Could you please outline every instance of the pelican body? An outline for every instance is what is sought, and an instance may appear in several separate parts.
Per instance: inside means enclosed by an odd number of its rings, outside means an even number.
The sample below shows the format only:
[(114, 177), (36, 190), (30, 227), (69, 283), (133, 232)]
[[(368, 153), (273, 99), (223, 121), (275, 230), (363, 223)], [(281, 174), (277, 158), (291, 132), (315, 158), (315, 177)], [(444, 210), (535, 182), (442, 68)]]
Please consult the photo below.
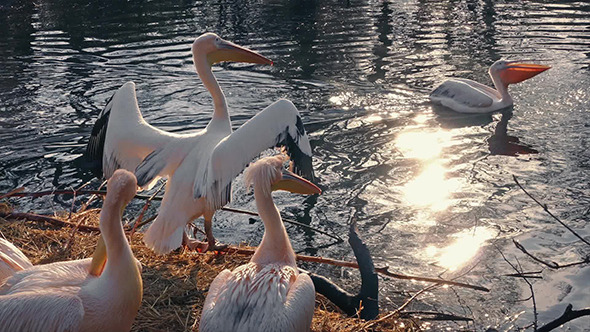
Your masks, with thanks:
[(431, 92), (430, 99), (434, 103), (439, 104), (460, 113), (488, 113), (500, 110), (509, 107), (513, 105), (513, 100), (508, 91), (508, 85), (521, 82), (537, 75), (551, 67), (542, 65), (522, 63), (515, 61), (510, 61), (498, 60), (489, 68), (489, 74), (494, 84), (495, 89), (471, 80), (458, 78), (450, 79), (444, 82)]
[(143, 290), (139, 262), (135, 259), (125, 236), (121, 222), (121, 215), (125, 205), (135, 196), (137, 185), (136, 180), (132, 173), (119, 169), (109, 180), (107, 193), (100, 216), (101, 237), (92, 258), (54, 263), (27, 267), (17, 271), (0, 286), (0, 330), (8, 331), (129, 331), (141, 304)]
[(206, 33), (196, 39), (192, 46), (193, 60), (197, 73), (213, 98), (214, 112), (206, 128), (198, 132), (183, 134), (170, 133), (151, 126), (143, 118), (137, 103), (134, 82), (125, 83), (114, 95), (100, 115), (93, 129), (86, 153), (87, 158), (100, 161), (104, 177), (109, 178), (115, 168), (123, 168), (135, 172), (140, 187), (148, 187), (160, 177), (168, 177), (163, 200), (157, 217), (144, 236), (146, 245), (159, 253), (166, 253), (181, 246), (186, 224), (203, 215), (208, 242), (201, 249), (211, 248), (215, 243), (211, 225), (214, 212), (231, 200), (231, 182), (251, 160), (270, 147), (284, 146), (294, 162), (295, 172), (312, 178), (311, 147), (298, 111), (290, 101), (280, 100), (264, 109), (233, 133), (225, 97), (211, 70), (213, 64), (223, 61), (233, 61), (263, 64), (273, 64), (270, 60), (256, 53), (224, 40), (212, 33)]
[(315, 304), (315, 290), (311, 278), (306, 274), (300, 274), (297, 269), (294, 252), (277, 208), (274, 204), (271, 195), (271, 191), (281, 189), (303, 194), (317, 194), (322, 191), (310, 182), (283, 169), (283, 156), (262, 158), (246, 170), (245, 181), (253, 185), (257, 208), (265, 227), (265, 231), (261, 242), (249, 263), (241, 266), (232, 271), (226, 269), (219, 274), (211, 284), (203, 309), (199, 328), (201, 332), (257, 331), (264, 332), (274, 331), (291, 332), (309, 331)]

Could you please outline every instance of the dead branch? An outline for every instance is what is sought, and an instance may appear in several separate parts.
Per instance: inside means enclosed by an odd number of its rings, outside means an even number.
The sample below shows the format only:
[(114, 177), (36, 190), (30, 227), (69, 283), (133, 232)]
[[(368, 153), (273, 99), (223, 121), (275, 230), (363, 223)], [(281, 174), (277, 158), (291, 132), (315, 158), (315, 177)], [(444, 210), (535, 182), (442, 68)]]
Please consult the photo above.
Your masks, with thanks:
[(568, 226), (557, 217), (550, 212), (546, 204), (543, 204), (540, 202), (523, 188), (523, 187), (518, 181), (515, 175), (513, 175), (513, 178), (515, 182), (520, 188), (520, 189), (524, 191), (527, 196), (528, 196), (540, 206), (541, 206), (546, 213), (547, 213), (579, 239), (586, 244), (590, 246), (590, 242), (586, 240), (571, 228)]
[(537, 332), (545, 332), (550, 331), (570, 321), (580, 317), (586, 316), (590, 316), (590, 308), (587, 308), (579, 310), (572, 310), (573, 307), (572, 304), (568, 304), (563, 314), (558, 318), (552, 321), (537, 329)]
[[(416, 276), (394, 273), (388, 270), (388, 267), (376, 267), (375, 270), (382, 275), (393, 278), (398, 279), (419, 281), (462, 287), (487, 292), (490, 290), (481, 286), (474, 285), (448, 280), (437, 278), (433, 278)], [(296, 259), (300, 261), (304, 261), (332, 265), (337, 266), (354, 268), (358, 269), (359, 267), (357, 263), (321, 257), (296, 254)], [(242, 248), (230, 246), (222, 251), (227, 252), (245, 255), (252, 255), (256, 249)]]
[[(106, 195), (106, 190), (58, 190), (50, 191), (28, 192), (22, 192), (22, 190), (14, 190), (5, 194), (0, 194), (0, 197), (31, 197), (36, 198), (51, 195), (74, 194), (74, 195), (79, 194), (102, 195), (102, 196)], [(304, 224), (288, 218), (283, 218), (283, 221), (289, 223), (312, 230), (319, 233), (323, 234), (336, 240), (340, 243), (344, 241), (342, 238), (335, 234), (332, 234), (309, 225)], [(240, 213), (259, 217), (258, 213), (250, 211), (225, 207), (220, 209), (230, 212)], [(136, 194), (134, 198), (145, 199), (149, 201), (154, 200), (158, 201), (163, 199), (162, 197), (153, 195), (149, 196), (148, 195)], [(138, 223), (138, 227), (146, 224), (144, 223)]]
[[(302, 227), (307, 228), (330, 237), (338, 241), (338, 243), (345, 241), (341, 237), (336, 234), (332, 234), (319, 229), (309, 225), (301, 223), (291, 219), (287, 218), (282, 218), (283, 221), (289, 223)], [(245, 214), (253, 216), (259, 217), (258, 213), (246, 210), (226, 207), (222, 207), (221, 210), (237, 213)]]
[(414, 317), (420, 320), (425, 321), (473, 321), (473, 319), (471, 318), (456, 315), (437, 312), (423, 311), (406, 311), (400, 314), (400, 318), (410, 318)]
[(130, 235), (131, 236), (134, 234), (138, 226), (141, 222), (145, 213), (151, 204), (151, 202), (156, 196), (164, 187), (166, 183), (165, 181), (146, 201), (143, 208), (139, 215), (136, 219), (131, 230)]
[(6, 198), (12, 196), (14, 196), (19, 193), (23, 192), (25, 188), (23, 187), (18, 187), (9, 192), (5, 194), (0, 194), (0, 199)]
[[(533, 286), (527, 278), (528, 277), (522, 277), (522, 278), (528, 285), (531, 292), (531, 294), (530, 298), (532, 299), (533, 309), (534, 318), (533, 325), (534, 331), (537, 331), (538, 321), (538, 316), (536, 302)], [(522, 268), (520, 268), (520, 269), (511, 263), (505, 256), (502, 251), (498, 248), (497, 248), (503, 258), (517, 273), (522, 274)], [(520, 267), (520, 263), (517, 258), (517, 262)]]
[[(0, 212), (0, 218), (9, 219), (16, 219), (14, 220), (24, 219), (39, 222), (46, 222), (58, 226), (62, 227), (66, 226), (71, 227), (76, 227), (76, 223), (72, 223), (55, 218), (36, 214), (28, 213), (8, 213)], [(83, 225), (79, 225), (78, 230), (85, 232), (100, 232), (98, 227)]]
[(541, 259), (528, 252), (524, 246), (514, 239), (513, 238), (513, 242), (518, 249), (531, 258), (536, 261), (553, 269), (557, 269), (562, 268), (578, 265), (590, 263), (590, 256), (585, 257), (584, 260), (578, 262), (574, 262), (565, 264), (560, 264), (556, 262), (552, 261), (548, 262)]

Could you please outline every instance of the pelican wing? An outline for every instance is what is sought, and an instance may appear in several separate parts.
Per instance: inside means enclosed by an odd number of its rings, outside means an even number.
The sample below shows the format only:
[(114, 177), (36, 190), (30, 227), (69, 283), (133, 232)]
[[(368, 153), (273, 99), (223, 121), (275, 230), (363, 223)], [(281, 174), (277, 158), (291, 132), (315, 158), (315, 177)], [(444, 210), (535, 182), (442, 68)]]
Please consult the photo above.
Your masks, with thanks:
[(76, 295), (64, 293), (52, 293), (31, 292), (0, 296), (0, 323), (3, 331), (28, 331), (32, 332), (53, 331), (79, 331), (84, 314), (84, 308), (81, 299)]
[(290, 321), (293, 326), (293, 331), (308, 331), (311, 324), (315, 306), (315, 289), (312, 281), (308, 274), (300, 273), (295, 281), (289, 289), (285, 305), (285, 312), (286, 318)]
[(446, 106), (444, 102), (445, 99), (450, 99), (457, 103), (472, 107), (480, 107), (482, 108), (489, 107), (493, 104), (493, 100), (489, 94), (494, 90), (479, 83), (470, 80), (458, 79), (452, 79), (444, 82), (433, 91), (430, 95), (431, 100), (439, 102)]
[[(228, 280), (232, 277), (232, 273), (229, 269), (225, 269), (217, 275), (213, 281), (210, 285), (208, 292), (202, 311), (202, 316), (207, 316), (208, 314), (212, 314), (212, 311), (215, 306), (218, 295), (221, 290)], [(205, 323), (207, 320), (205, 318)]]
[(283, 146), (293, 162), (294, 167), (293, 171), (313, 181), (312, 155), (308, 137), (306, 133), (299, 113), (291, 101), (279, 100), (266, 108), (217, 144), (210, 158), (208, 167), (202, 172), (197, 172), (193, 190), (194, 198), (206, 197), (209, 205), (215, 208), (221, 207), (229, 201), (231, 189), (231, 182), (245, 167), (252, 160), (266, 149), (278, 146)]
[(85, 155), (86, 160), (96, 169), (97, 176), (102, 172), (105, 178), (110, 178), (116, 169), (122, 168), (133, 172), (144, 158), (155, 150), (163, 146), (173, 137), (179, 136), (156, 128), (148, 124), (142, 117), (137, 101), (134, 82), (127, 82), (113, 95), (99, 115), (98, 119), (93, 127)]
[(15, 246), (10, 242), (0, 237), (0, 286), (4, 283), (6, 279), (13, 275), (16, 272), (29, 268), (33, 266), (29, 259)]

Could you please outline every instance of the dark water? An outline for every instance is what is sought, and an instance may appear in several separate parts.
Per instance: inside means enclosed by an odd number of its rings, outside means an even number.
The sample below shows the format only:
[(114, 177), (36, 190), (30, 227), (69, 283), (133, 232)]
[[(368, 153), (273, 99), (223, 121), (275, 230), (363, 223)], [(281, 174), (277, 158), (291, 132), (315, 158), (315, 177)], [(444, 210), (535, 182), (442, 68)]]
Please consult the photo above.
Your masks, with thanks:
[[(314, 199), (277, 193), (276, 201), (285, 215), (344, 236), (354, 214), (378, 264), (389, 264), (394, 271), (411, 274), (451, 277), (465, 274), (460, 280), (490, 287), (491, 294), (444, 287), (427, 293), (409, 307), (413, 310), (438, 310), (475, 318), (475, 324), (446, 324), (450, 330), (462, 328), (481, 330), (491, 326), (504, 331), (528, 326), (533, 318), (529, 289), (522, 280), (501, 276), (515, 271), (503, 260), (499, 252), (528, 272), (542, 269), (514, 248), (511, 239), (515, 237), (537, 256), (563, 263), (580, 260), (589, 250), (531, 201), (513, 182), (513, 174), (557, 215), (583, 236), (589, 236), (590, 196), (590, 4), (581, 2), (507, 1), (241, 1), (196, 2), (188, 1), (97, 2), (44, 0), (33, 3), (16, 1), (0, 3), (0, 193), (22, 185), (31, 191), (58, 188), (75, 188), (92, 178), (72, 162), (81, 153), (97, 114), (115, 89), (130, 79), (137, 83), (139, 104), (147, 121), (167, 131), (194, 130), (206, 126), (212, 110), (211, 100), (194, 71), (190, 54), (191, 41), (205, 31), (213, 31), (227, 39), (253, 49), (274, 60), (275, 67), (228, 64), (214, 69), (226, 94), (233, 122), (237, 126), (280, 97), (291, 99), (300, 110), (311, 133), (315, 167), (324, 194)], [(549, 71), (511, 88), (515, 104), (513, 115), (473, 116), (434, 112), (426, 100), (429, 90), (446, 77), (459, 76), (489, 83), (487, 67), (499, 58), (534, 61), (553, 66)], [(533, 280), (540, 322), (559, 316), (569, 302), (577, 308), (590, 306), (590, 267), (574, 267), (560, 271), (543, 270), (543, 280)], [(261, 222), (249, 223), (247, 218), (224, 212), (216, 216), (215, 232), (223, 242), (259, 241), (263, 230)], [(333, 245), (330, 238), (290, 226), (288, 230), (297, 251), (350, 260), (350, 251), (346, 244)], [(382, 306), (393, 309), (425, 285), (382, 279)], [(11, 199), (20, 209), (47, 212), (70, 207), (71, 196), (37, 199)], [(359, 282), (354, 271), (307, 265), (353, 287)], [(254, 202), (237, 178), (232, 206), (254, 210)], [(590, 329), (589, 318), (566, 325), (574, 330)]]

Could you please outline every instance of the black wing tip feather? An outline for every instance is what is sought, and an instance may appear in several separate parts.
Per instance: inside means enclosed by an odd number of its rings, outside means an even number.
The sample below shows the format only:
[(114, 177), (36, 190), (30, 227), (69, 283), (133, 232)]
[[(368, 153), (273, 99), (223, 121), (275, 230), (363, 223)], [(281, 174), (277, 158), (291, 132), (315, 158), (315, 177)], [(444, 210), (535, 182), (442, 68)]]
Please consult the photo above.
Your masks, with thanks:
[(301, 150), (298, 144), (301, 138), (305, 136), (306, 134), (302, 120), (300, 116), (297, 116), (296, 126), (297, 132), (297, 137), (292, 137), (289, 133), (289, 127), (286, 128), (285, 133), (280, 136), (284, 138), (277, 143), (276, 146), (282, 146), (286, 149), (287, 154), (293, 162), (293, 172), (304, 177), (311, 182), (315, 182), (315, 177), (312, 162), (312, 157)]
[(104, 109), (99, 114), (99, 116), (92, 129), (90, 138), (86, 149), (81, 158), (80, 165), (84, 168), (91, 170), (94, 175), (100, 179), (103, 175), (103, 161), (104, 147), (106, 139), (107, 129), (112, 106), (111, 102), (115, 94), (113, 94), (108, 100)]

